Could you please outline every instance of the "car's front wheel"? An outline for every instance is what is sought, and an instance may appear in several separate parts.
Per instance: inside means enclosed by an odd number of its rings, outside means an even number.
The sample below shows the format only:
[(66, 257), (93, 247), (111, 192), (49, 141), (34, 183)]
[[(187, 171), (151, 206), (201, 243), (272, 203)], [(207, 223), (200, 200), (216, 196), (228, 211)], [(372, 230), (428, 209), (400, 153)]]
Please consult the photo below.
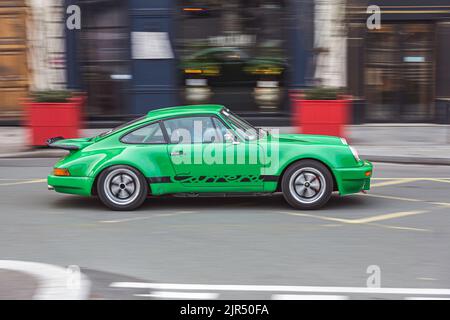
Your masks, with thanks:
[(146, 180), (138, 170), (128, 166), (114, 166), (104, 170), (100, 175), (97, 184), (97, 192), (99, 197), (103, 204), (113, 210), (126, 211), (134, 210), (142, 205), (146, 198), (148, 193), (148, 186)]
[(331, 196), (333, 189), (333, 181), (332, 174), (326, 166), (319, 162), (312, 160), (302, 160), (290, 166), (283, 175), (282, 182), (282, 192), (287, 202), (293, 207), (297, 209), (303, 209), (307, 210), (318, 209), (327, 203)]

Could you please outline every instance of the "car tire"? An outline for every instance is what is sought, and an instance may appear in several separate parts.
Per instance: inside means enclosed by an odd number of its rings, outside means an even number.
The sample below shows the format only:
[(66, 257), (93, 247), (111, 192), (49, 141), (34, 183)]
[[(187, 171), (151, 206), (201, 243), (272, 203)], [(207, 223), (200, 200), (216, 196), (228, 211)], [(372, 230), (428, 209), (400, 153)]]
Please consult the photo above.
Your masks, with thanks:
[(334, 188), (332, 175), (329, 169), (320, 162), (312, 160), (302, 160), (293, 164), (287, 169), (282, 178), (281, 186), (284, 197), (289, 204), (296, 209), (309, 210), (319, 209), (329, 201)]
[(97, 192), (101, 202), (112, 210), (121, 211), (131, 211), (136, 209), (141, 206), (147, 197), (148, 193), (148, 185), (146, 180), (138, 170), (129, 166), (118, 165), (110, 167), (102, 171), (97, 181)]

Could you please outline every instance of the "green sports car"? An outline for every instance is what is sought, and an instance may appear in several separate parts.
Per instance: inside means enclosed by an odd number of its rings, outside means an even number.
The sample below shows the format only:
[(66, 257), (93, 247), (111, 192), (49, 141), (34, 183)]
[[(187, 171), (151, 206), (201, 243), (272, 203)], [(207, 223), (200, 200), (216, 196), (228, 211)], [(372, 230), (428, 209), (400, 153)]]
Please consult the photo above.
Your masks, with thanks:
[(355, 193), (369, 189), (372, 172), (372, 164), (359, 158), (358, 153), (341, 137), (294, 134), (279, 134), (273, 131), (269, 132), (252, 126), (223, 106), (217, 105), (196, 105), (175, 107), (155, 110), (140, 118), (94, 137), (75, 139), (51, 138), (48, 142), (48, 146), (70, 150), (69, 154), (57, 162), (48, 178), (49, 189), (59, 192), (88, 196), (98, 196), (105, 205), (114, 210), (132, 210), (140, 207), (148, 196), (172, 195), (235, 194), (269, 194), (281, 191), (289, 204), (298, 209), (317, 209), (327, 203), (333, 191), (337, 191), (341, 195)]

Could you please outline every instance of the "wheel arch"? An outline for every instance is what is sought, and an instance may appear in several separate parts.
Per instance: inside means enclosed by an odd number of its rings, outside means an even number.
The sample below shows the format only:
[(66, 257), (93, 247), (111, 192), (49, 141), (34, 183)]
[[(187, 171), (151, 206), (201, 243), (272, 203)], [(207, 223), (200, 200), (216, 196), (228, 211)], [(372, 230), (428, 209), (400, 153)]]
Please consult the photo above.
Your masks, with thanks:
[[(135, 166), (128, 164), (110, 164), (106, 166), (99, 170), (95, 176), (91, 189), (91, 195), (93, 196), (97, 196), (98, 194), (97, 187), (97, 183), (100, 176), (104, 171), (112, 167), (119, 166), (124, 166), (132, 168), (139, 172), (142, 176), (147, 181), (147, 178), (140, 169)], [(151, 185), (147, 182), (148, 187), (148, 194), (151, 195), (152, 193), (151, 189)]]
[(332, 177), (333, 181), (333, 191), (338, 191), (338, 186), (336, 178), (334, 173), (330, 166), (330, 165), (323, 161), (316, 158), (310, 157), (307, 157), (303, 158), (295, 159), (290, 162), (284, 167), (279, 176), (277, 184), (277, 188), (276, 190), (277, 192), (281, 191), (281, 189), (282, 179), (285, 173), (288, 169), (289, 168), (296, 163), (304, 160), (308, 160), (315, 161), (322, 164), (323, 165), (328, 169)]

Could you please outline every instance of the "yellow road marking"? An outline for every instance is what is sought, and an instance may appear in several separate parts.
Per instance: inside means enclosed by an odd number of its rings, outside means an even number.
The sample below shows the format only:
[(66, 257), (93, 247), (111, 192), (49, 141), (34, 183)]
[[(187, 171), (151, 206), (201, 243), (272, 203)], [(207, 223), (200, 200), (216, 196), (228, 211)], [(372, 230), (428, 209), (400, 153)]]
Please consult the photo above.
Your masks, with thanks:
[(143, 220), (150, 219), (156, 217), (165, 217), (178, 215), (188, 212), (186, 211), (181, 211), (183, 212), (168, 213), (156, 214), (149, 216), (145, 216), (128, 218), (112, 220), (106, 220), (98, 221), (99, 223), (103, 223), (110, 224), (127, 222)]
[(429, 204), (445, 207), (450, 207), (450, 203), (446, 202), (433, 202), (425, 200), (419, 199), (408, 198), (400, 197), (389, 196), (385, 195), (373, 194), (367, 194), (357, 193), (359, 194), (355, 194), (355, 195), (371, 197), (388, 199), (391, 200), (395, 200), (413, 202), (418, 202), (431, 203)]
[(443, 177), (439, 178), (421, 177), (374, 177), (370, 179), (373, 180), (381, 180), (379, 181), (388, 180), (403, 180), (401, 179), (407, 180), (411, 179), (426, 180), (439, 179), (446, 180), (450, 180), (450, 178), (445, 178)]
[(427, 202), (427, 201), (419, 199), (408, 198), (404, 197), (399, 197), (383, 195), (375, 194), (367, 194), (357, 193), (359, 194), (354, 194), (357, 195), (371, 197), (388, 199), (391, 200), (396, 200), (414, 202)]
[(0, 178), (0, 181), (26, 181), (35, 180), (34, 178)]
[(402, 184), (410, 182), (419, 181), (423, 179), (417, 178), (402, 178), (400, 179), (393, 179), (388, 181), (377, 183), (371, 184), (371, 188), (378, 187), (395, 185)]
[(35, 180), (30, 180), (17, 182), (7, 183), (1, 183), (0, 186), (9, 186), (25, 184), (40, 183), (45, 182), (48, 180), (46, 179), (33, 179)]
[(378, 180), (384, 182), (374, 183), (370, 186), (373, 187), (379, 187), (395, 185), (419, 181), (429, 181), (446, 183), (450, 183), (450, 179), (448, 178), (373, 178), (373, 180)]
[(347, 223), (347, 219), (344, 219), (329, 217), (317, 215), (308, 214), (304, 213), (284, 212), (279, 212), (281, 213), (290, 215), (294, 216), (298, 216), (307, 217), (318, 219), (328, 221), (332, 221), (336, 222)]
[(410, 227), (394, 226), (381, 224), (375, 223), (369, 223), (369, 225), (373, 225), (376, 226), (390, 229), (394, 229), (410, 231), (428, 232), (430, 232), (432, 231), (428, 229), (416, 228)]
[(327, 221), (331, 221), (344, 223), (349, 224), (365, 224), (374, 222), (387, 220), (399, 218), (409, 216), (427, 213), (430, 212), (424, 210), (420, 211), (407, 211), (385, 214), (366, 218), (354, 219), (347, 219), (330, 217), (303, 213), (285, 212), (279, 212), (286, 214), (296, 216), (300, 216), (313, 218)]
[(446, 183), (450, 183), (450, 180), (445, 179), (431, 178), (428, 180), (432, 181)]
[(380, 215), (366, 218), (348, 220), (351, 221), (347, 223), (350, 223), (359, 224), (375, 222), (376, 221), (380, 221), (394, 219), (408, 216), (421, 214), (426, 213), (430, 212), (429, 211), (421, 210), (423, 211), (416, 210), (418, 211), (406, 211), (393, 213), (385, 214)]
[(445, 207), (450, 207), (450, 203), (442, 202), (432, 202), (432, 204)]

